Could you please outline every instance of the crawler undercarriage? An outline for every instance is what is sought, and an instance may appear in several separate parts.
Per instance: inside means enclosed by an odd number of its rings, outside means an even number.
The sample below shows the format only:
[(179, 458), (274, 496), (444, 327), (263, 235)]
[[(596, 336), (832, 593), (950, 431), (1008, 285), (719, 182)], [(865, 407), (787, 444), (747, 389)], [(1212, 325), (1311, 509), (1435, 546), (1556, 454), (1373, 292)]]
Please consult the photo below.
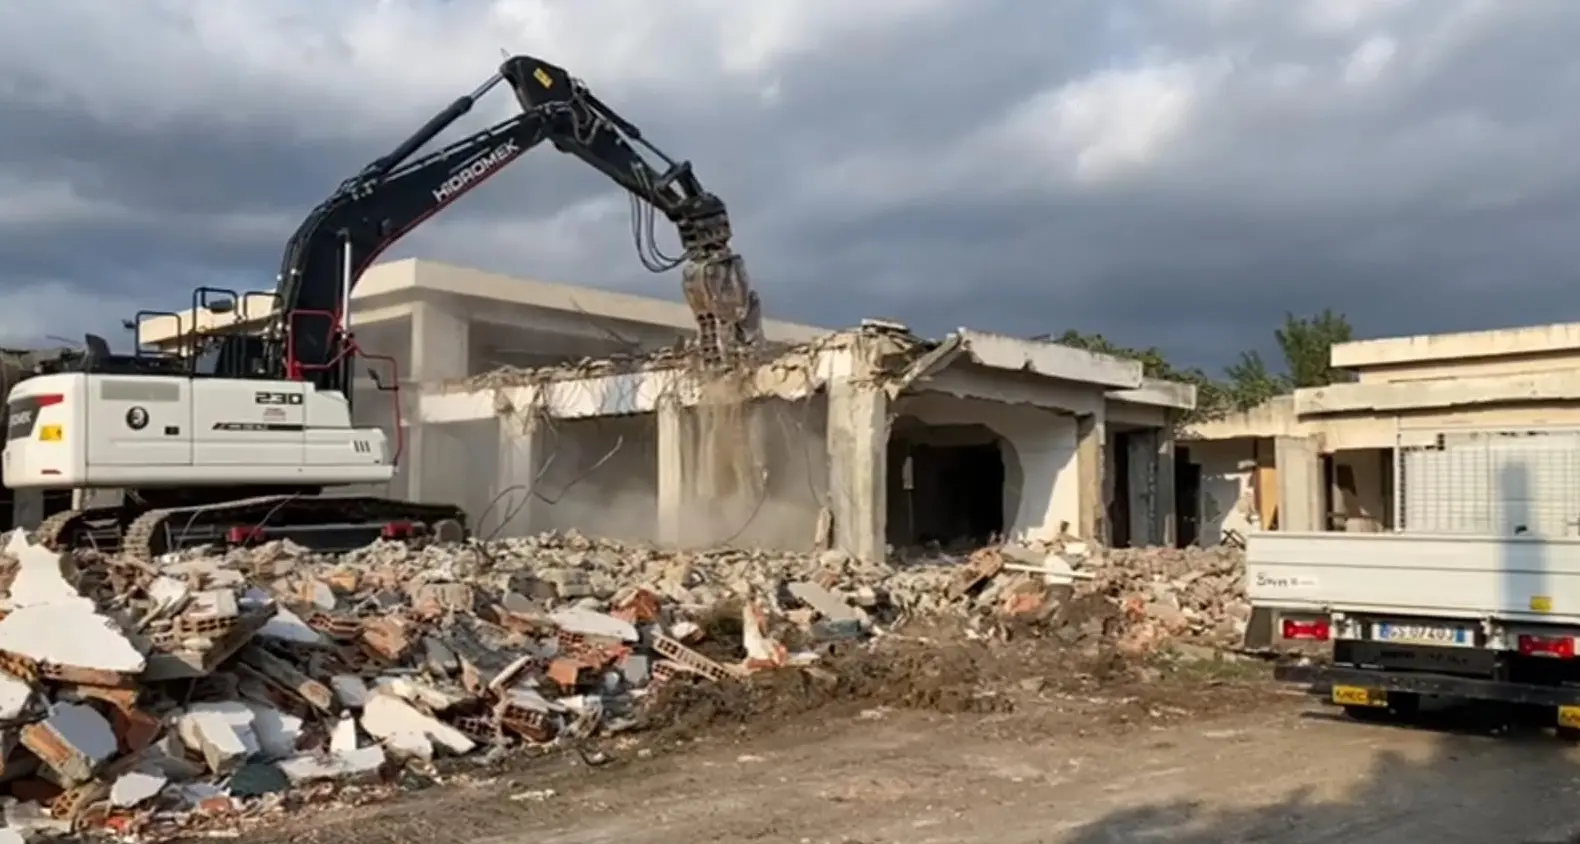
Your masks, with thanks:
[(63, 511), (44, 519), (36, 532), (41, 543), (60, 550), (88, 549), (117, 553), (142, 562), (152, 562), (165, 553), (198, 546), (243, 547), (286, 538), (317, 552), (341, 552), (360, 547), (380, 538), (458, 541), (466, 537), (465, 514), (456, 506), (413, 503), (396, 499), (358, 496), (321, 496), (317, 490), (277, 491), (205, 502), (190, 500), (192, 496), (173, 496), (162, 490), (154, 493), (126, 492), (122, 504)]

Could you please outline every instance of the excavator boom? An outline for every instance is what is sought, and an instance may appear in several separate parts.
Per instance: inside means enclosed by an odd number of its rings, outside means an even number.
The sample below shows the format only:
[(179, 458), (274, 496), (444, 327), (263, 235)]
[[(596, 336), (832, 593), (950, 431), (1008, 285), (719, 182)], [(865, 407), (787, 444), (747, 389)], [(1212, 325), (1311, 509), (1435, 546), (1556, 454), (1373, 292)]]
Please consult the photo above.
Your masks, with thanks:
[[(344, 310), (353, 285), (377, 256), (422, 222), (471, 191), (521, 155), (544, 141), (590, 165), (630, 193), (633, 205), (633, 227), (642, 263), (654, 273), (680, 268), (684, 295), (696, 318), (704, 358), (720, 362), (761, 341), (760, 307), (740, 256), (731, 250), (732, 229), (725, 203), (702, 186), (689, 162), (673, 159), (644, 139), (640, 129), (610, 108), (562, 68), (526, 55), (506, 59), (493, 77), (471, 93), (454, 101), (388, 154), (369, 164), (311, 212), (288, 243), (280, 273), (276, 336), (292, 338), (273, 347), (266, 371), (314, 382), (319, 388), (347, 392), (351, 363), (343, 348), (349, 333)], [(511, 88), (522, 113), (425, 156), (418, 152), (475, 106), (477, 101), (500, 83)], [(667, 257), (654, 245), (652, 227), (654, 216), (661, 213), (679, 232), (680, 254)]]

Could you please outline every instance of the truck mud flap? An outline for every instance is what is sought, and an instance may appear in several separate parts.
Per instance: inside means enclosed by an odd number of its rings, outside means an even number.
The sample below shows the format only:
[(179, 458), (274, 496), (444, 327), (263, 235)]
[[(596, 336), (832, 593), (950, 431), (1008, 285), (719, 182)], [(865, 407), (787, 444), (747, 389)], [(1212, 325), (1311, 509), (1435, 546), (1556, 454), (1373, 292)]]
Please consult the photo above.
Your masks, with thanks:
[(1337, 666), (1299, 665), (1280, 665), (1275, 667), (1274, 676), (1278, 681), (1308, 686), (1312, 694), (1331, 698), (1335, 689), (1344, 688), (1377, 692), (1410, 693), (1468, 700), (1480, 700), (1553, 707), (1580, 707), (1580, 687), (1545, 686), (1420, 672), (1395, 672)]

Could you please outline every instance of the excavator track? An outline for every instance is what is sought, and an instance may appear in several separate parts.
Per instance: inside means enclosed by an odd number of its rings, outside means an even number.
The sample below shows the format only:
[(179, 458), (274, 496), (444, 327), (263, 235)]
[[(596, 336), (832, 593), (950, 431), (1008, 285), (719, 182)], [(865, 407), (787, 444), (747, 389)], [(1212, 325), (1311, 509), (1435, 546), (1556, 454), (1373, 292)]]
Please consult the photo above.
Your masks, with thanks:
[(105, 527), (104, 522), (113, 522), (118, 529), (127, 512), (118, 506), (61, 512), (46, 519), (36, 532), (41, 542), (56, 550), (91, 549), (118, 553), (139, 562), (152, 563), (166, 553), (200, 545), (235, 545), (233, 529), (240, 528), (247, 543), (287, 537), (319, 550), (348, 550), (377, 537), (386, 524), (411, 523), (415, 534), (443, 541), (458, 541), (466, 538), (465, 515), (458, 507), (370, 497), (332, 497), (272, 495), (201, 505), (150, 509), (137, 514), (119, 531)]

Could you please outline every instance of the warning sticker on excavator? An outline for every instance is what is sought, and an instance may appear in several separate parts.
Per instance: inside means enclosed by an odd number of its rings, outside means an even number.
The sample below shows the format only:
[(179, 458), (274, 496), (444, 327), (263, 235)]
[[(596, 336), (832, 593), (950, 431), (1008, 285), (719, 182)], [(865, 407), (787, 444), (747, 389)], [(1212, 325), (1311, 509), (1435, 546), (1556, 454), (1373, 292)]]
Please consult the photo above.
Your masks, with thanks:
[(49, 424), (40, 427), (38, 439), (43, 442), (60, 442), (63, 438), (63, 426), (56, 424)]
[(533, 76), (544, 88), (553, 88), (553, 79), (544, 69), (539, 68), (534, 71)]
[(1534, 612), (1547, 613), (1552, 611), (1553, 607), (1553, 602), (1551, 596), (1541, 595), (1534, 595), (1530, 597), (1528, 604), (1530, 611)]

